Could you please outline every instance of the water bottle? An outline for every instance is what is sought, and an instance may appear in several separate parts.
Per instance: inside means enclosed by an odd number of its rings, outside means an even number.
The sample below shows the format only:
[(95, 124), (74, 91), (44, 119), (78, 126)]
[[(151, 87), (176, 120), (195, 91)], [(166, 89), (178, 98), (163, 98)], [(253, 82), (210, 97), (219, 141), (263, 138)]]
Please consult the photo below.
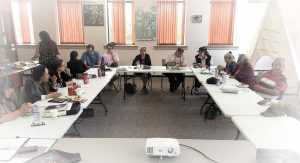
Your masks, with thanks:
[(40, 115), (40, 110), (39, 106), (35, 105), (33, 107), (32, 113), (33, 111), (33, 123), (39, 123), (41, 118)]
[(140, 69), (140, 64), (139, 59), (136, 63), (138, 69)]

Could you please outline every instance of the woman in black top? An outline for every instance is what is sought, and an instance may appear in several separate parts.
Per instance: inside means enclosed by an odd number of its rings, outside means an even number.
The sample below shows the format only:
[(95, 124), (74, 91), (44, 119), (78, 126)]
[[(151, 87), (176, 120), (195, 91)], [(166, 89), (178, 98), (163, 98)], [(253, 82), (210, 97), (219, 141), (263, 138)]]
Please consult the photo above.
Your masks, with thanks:
[(50, 37), (48, 33), (45, 31), (41, 31), (39, 34), (39, 36), (41, 40), (38, 45), (36, 51), (35, 56), (31, 59), (36, 60), (34, 59), (39, 58), (39, 63), (47, 67), (48, 69), (51, 64), (52, 64), (53, 60), (59, 58), (56, 56), (60, 54), (59, 53), (57, 45)]
[[(140, 52), (140, 54), (136, 56), (132, 64), (133, 65), (135, 66), (139, 64), (147, 66), (151, 66), (152, 64), (151, 65), (151, 60), (150, 55), (146, 53), (146, 47), (141, 47)], [(148, 94), (147, 88), (146, 86), (148, 82), (149, 78), (149, 75), (151, 74), (146, 74), (136, 73), (135, 75), (140, 77), (143, 82), (143, 86), (142, 91), (144, 94)]]
[(76, 51), (72, 51), (70, 54), (70, 60), (67, 64), (67, 66), (70, 70), (70, 72), (73, 78), (77, 78), (76, 77), (77, 74), (81, 74), (85, 72), (88, 68), (87, 67), (82, 60), (78, 59), (77, 60), (78, 54), (78, 52)]
[[(60, 87), (65, 87), (70, 84), (72, 84), (72, 79), (73, 79), (69, 69), (66, 66), (65, 62), (61, 59), (55, 59), (51, 65), (49, 70), (49, 74), (52, 82), (55, 78), (56, 80), (56, 84)], [(53, 84), (55, 83), (50, 83)]]
[[(211, 64), (211, 56), (207, 50), (207, 48), (205, 47), (200, 47), (198, 51), (197, 50), (198, 54), (195, 57), (196, 65), (201, 68), (210, 68)], [(195, 80), (195, 93), (197, 94), (199, 93), (199, 89), (201, 85), (201, 84), (197, 79), (196, 77)]]

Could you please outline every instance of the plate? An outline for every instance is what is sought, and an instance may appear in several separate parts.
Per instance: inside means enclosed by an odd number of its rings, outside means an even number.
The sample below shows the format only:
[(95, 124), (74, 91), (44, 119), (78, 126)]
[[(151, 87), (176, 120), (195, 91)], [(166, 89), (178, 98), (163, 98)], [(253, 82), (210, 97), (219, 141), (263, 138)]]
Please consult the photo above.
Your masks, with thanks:
[(242, 88), (249, 88), (249, 85), (243, 83), (239, 83), (238, 85), (237, 83), (237, 87)]

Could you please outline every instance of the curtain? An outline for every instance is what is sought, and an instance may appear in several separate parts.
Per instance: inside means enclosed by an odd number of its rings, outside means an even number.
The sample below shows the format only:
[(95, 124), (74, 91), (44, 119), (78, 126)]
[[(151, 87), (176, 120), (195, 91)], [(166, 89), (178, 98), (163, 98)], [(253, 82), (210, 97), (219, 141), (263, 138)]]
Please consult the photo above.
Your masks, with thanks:
[(115, 43), (120, 44), (126, 44), (126, 37), (125, 20), (125, 1), (123, 0), (112, 0), (112, 4), (113, 20), (113, 33), (114, 39), (113, 39)]
[(181, 45), (184, 45), (185, 39), (184, 41), (185, 37), (185, 12), (186, 8), (184, 7), (186, 7), (185, 2), (184, 0), (183, 7), (183, 11), (182, 20), (182, 24), (181, 39)]
[(176, 45), (177, 43), (177, 13), (178, 11), (177, 0), (158, 0), (158, 31), (157, 44), (160, 45)]
[(3, 22), (5, 22), (4, 25), (4, 29), (5, 33), (4, 34), (6, 39), (6, 43), (8, 44), (15, 43), (15, 35), (13, 21), (12, 13), (8, 11), (3, 11), (2, 14), (3, 18)]
[(135, 26), (135, 4), (134, 0), (132, 0), (132, 44), (135, 45), (136, 41)]
[(83, 24), (82, 9), (81, 0), (58, 0), (58, 16), (59, 22), (60, 42), (62, 44), (82, 44), (84, 43)]
[(236, 0), (211, 0), (211, 13), (210, 22), (209, 41), (209, 45), (233, 45), (233, 41), (234, 23), (235, 14), (236, 6)]
[(30, 33), (29, 20), (27, 6), (27, 2), (25, 1), (20, 1), (19, 4), (19, 10), (20, 24), (22, 39), (22, 43), (31, 43), (31, 37)]

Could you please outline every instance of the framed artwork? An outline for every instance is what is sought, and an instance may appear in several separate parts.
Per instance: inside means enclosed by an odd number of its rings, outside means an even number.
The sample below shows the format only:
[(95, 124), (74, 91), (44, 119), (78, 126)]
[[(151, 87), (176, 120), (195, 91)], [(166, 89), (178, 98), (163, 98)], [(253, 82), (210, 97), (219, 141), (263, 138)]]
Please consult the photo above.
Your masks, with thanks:
[(83, 8), (84, 26), (104, 26), (104, 5), (100, 4), (85, 4), (84, 3)]
[(137, 8), (135, 12), (135, 26), (136, 36), (136, 40), (155, 40), (156, 38), (156, 24), (157, 26), (156, 19), (156, 7), (154, 6), (149, 6), (147, 7), (143, 6), (139, 6), (135, 7)]

